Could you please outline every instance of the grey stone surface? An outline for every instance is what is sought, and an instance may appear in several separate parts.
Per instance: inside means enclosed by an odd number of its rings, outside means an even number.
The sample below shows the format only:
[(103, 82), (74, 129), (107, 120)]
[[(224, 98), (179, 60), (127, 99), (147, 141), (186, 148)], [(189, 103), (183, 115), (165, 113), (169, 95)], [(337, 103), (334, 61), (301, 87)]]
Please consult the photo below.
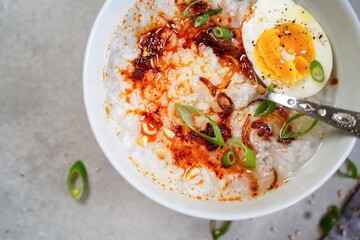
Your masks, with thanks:
[[(59, 1), (49, 0), (28, 1), (24, 0), (0, 0), (0, 195), (0, 239), (6, 240), (15, 239), (95, 239), (211, 239), (209, 221), (186, 216), (165, 208), (150, 200), (130, 186), (111, 166), (98, 146), (91, 131), (84, 108), (82, 90), (82, 63), (87, 40), (93, 23), (103, 3), (101, 0), (74, 1), (66, 0)], [(357, 182), (345, 179), (335, 175), (328, 182), (312, 195), (291, 207), (271, 215), (255, 219), (235, 222), (230, 232), (224, 239), (288, 239), (290, 234), (299, 239), (315, 239), (319, 236), (318, 221), (329, 204), (340, 204), (344, 201), (337, 195), (340, 189), (346, 194)], [(66, 187), (66, 178), (69, 167), (77, 159), (83, 159), (89, 171), (90, 193), (85, 203), (79, 204), (70, 197)], [(349, 156), (360, 166), (360, 141)], [(358, 0), (351, 0), (356, 10), (360, 13), (360, 4)]]
[(360, 189), (359, 187), (346, 205), (343, 211), (341, 218), (337, 222), (336, 227), (333, 227), (329, 233), (323, 240), (350, 240), (360, 238)]

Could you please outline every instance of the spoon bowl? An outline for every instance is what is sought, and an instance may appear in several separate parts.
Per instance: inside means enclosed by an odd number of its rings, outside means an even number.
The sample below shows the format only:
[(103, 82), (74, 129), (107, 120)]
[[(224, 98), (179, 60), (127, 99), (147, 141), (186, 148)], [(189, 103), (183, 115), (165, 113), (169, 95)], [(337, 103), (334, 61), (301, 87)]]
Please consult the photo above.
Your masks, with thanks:
[(336, 128), (344, 131), (357, 137), (360, 137), (360, 112), (351, 111), (330, 106), (314, 103), (303, 99), (297, 98), (283, 94), (276, 93), (268, 90), (266, 84), (255, 74), (254, 74), (256, 81), (260, 86), (264, 87), (264, 93), (257, 96), (253, 101), (258, 100), (266, 100), (277, 103), (284, 106), (323, 122)]

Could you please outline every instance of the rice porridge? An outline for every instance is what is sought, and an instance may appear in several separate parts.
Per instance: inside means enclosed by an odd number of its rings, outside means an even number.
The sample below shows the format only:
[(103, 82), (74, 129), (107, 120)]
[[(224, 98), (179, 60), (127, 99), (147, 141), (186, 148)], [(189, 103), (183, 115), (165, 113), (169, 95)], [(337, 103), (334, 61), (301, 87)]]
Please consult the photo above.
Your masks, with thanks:
[[(264, 90), (254, 79), (254, 63), (246, 52), (242, 30), (243, 22), (252, 16), (257, 1), (219, 0), (208, 1), (154, 0), (139, 0), (128, 12), (115, 31), (110, 43), (108, 57), (104, 70), (104, 82), (106, 98), (104, 105), (104, 114), (119, 140), (119, 145), (123, 145), (130, 154), (130, 158), (119, 157), (118, 161), (132, 161), (136, 169), (147, 178), (166, 190), (192, 198), (207, 201), (235, 201), (248, 200), (276, 189), (293, 178), (296, 174), (315, 154), (327, 129), (319, 123), (310, 131), (302, 136), (283, 138), (281, 134), (285, 124), (297, 113), (274, 103), (274, 109), (266, 114), (255, 114), (264, 101), (250, 102)], [(331, 104), (331, 96), (335, 90), (333, 84), (327, 84), (320, 92), (310, 98), (312, 101)], [(312, 118), (300, 117), (287, 129), (299, 133), (313, 123)], [(189, 112), (186, 116), (181, 114), (181, 110), (195, 109), (203, 114)], [(256, 157), (253, 167), (250, 163), (250, 152)], [(216, 128), (220, 133), (220, 141), (216, 133)], [(209, 118), (216, 123), (211, 125)], [(184, 121), (187, 117), (191, 123)], [(212, 142), (208, 138), (217, 139)]]

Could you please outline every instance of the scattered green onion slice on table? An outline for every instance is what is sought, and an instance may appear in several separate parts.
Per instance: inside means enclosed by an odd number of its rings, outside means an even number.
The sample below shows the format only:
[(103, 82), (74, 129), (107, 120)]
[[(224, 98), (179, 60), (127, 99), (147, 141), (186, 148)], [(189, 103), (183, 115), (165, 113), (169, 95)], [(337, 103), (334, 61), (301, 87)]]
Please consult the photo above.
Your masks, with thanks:
[[(79, 160), (74, 163), (70, 169), (67, 180), (69, 190), (71, 195), (75, 200), (79, 201), (84, 197), (87, 187), (87, 172), (85, 166), (82, 161)], [(80, 182), (80, 186), (76, 186), (76, 183), (79, 178)]]
[(197, 28), (202, 26), (208, 21), (209, 17), (209, 15), (208, 14), (205, 14), (198, 16), (194, 18), (194, 27)]
[(232, 34), (230, 30), (227, 28), (220, 26), (215, 26), (211, 28), (210, 27), (210, 32), (217, 38), (227, 39), (231, 39), (232, 38)]
[(252, 150), (241, 141), (237, 138), (234, 137), (229, 140), (229, 145), (230, 149), (222, 158), (222, 165), (225, 169), (230, 167), (234, 164), (237, 159), (234, 150), (233, 145), (235, 144), (239, 144), (244, 149), (245, 153), (245, 162), (242, 164), (246, 167), (255, 168), (256, 166), (256, 156)]
[(320, 226), (322, 230), (325, 235), (329, 233), (332, 228), (336, 223), (337, 221), (341, 216), (341, 212), (339, 208), (337, 206), (333, 205), (334, 206), (330, 206), (328, 212), (321, 218), (320, 222)]
[(314, 120), (310, 126), (303, 131), (298, 132), (290, 131), (289, 128), (290, 124), (297, 119), (304, 116), (304, 114), (300, 113), (298, 113), (289, 119), (285, 124), (281, 130), (280, 135), (281, 139), (297, 138), (305, 134), (311, 130), (317, 123), (319, 121), (315, 120)]
[[(225, 146), (225, 143), (221, 133), (221, 131), (219, 127), (214, 120), (207, 116), (198, 109), (192, 106), (188, 105), (183, 105), (175, 102), (174, 106), (177, 112), (180, 116), (181, 118), (187, 126), (188, 127), (199, 136), (212, 143), (221, 146)], [(212, 126), (214, 131), (215, 137), (211, 137), (207, 135), (202, 133), (196, 129), (194, 123), (192, 119), (192, 114), (201, 115), (207, 119), (208, 121)]]
[(191, 16), (195, 16), (195, 14), (190, 13), (190, 8), (195, 4), (199, 2), (201, 2), (201, 0), (195, 0), (189, 4), (182, 13), (183, 16), (187, 17)]
[(313, 60), (310, 65), (310, 69), (311, 75), (314, 80), (318, 82), (323, 82), (325, 78), (323, 67), (322, 67), (321, 63), (316, 60)]
[(219, 238), (227, 233), (231, 227), (233, 222), (231, 221), (226, 221), (223, 226), (222, 228), (218, 229), (217, 226), (217, 221), (213, 220), (211, 220), (211, 228), (213, 239), (214, 240), (218, 240)]
[(339, 168), (338, 172), (340, 175), (348, 178), (357, 179), (358, 177), (358, 173), (356, 165), (350, 159), (346, 159), (345, 166), (346, 164), (347, 171), (344, 171), (340, 169)]

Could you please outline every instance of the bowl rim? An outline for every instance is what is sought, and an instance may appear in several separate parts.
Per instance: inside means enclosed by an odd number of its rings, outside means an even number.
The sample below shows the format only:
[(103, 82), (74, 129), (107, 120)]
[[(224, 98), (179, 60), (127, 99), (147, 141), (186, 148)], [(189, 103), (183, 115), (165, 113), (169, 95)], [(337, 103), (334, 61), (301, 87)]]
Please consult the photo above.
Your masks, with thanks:
[[(321, 186), (332, 176), (345, 160), (348, 155), (355, 144), (356, 138), (347, 137), (348, 147), (336, 165), (319, 181), (310, 188), (302, 192), (297, 197), (276, 205), (270, 208), (259, 211), (247, 213), (233, 213), (229, 212), (225, 213), (213, 212), (209, 213), (208, 211), (194, 207), (190, 208), (188, 206), (179, 204), (166, 198), (160, 197), (156, 191), (147, 188), (141, 183), (119, 166), (110, 149), (106, 146), (101, 132), (97, 125), (98, 123), (94, 117), (93, 119), (94, 113), (90, 104), (89, 85), (90, 85), (88, 72), (89, 66), (89, 61), (97, 32), (99, 31), (99, 27), (104, 18), (104, 14), (114, 1), (115, 0), (107, 0), (102, 7), (94, 23), (88, 40), (84, 57), (83, 68), (83, 94), (86, 111), (91, 128), (96, 140), (106, 157), (123, 178), (141, 193), (158, 203), (173, 210), (187, 215), (206, 219), (229, 220), (236, 220), (245, 219), (262, 216), (278, 211), (290, 206), (303, 199), (319, 188)], [(360, 37), (360, 23), (354, 10), (348, 1), (344, 1), (342, 3), (350, 15), (350, 18), (356, 20), (352, 22), (356, 28)], [(183, 199), (185, 203), (189, 200)], [(256, 201), (259, 199), (254, 199), (252, 201)], [(111, 42), (109, 38), (107, 42)]]

